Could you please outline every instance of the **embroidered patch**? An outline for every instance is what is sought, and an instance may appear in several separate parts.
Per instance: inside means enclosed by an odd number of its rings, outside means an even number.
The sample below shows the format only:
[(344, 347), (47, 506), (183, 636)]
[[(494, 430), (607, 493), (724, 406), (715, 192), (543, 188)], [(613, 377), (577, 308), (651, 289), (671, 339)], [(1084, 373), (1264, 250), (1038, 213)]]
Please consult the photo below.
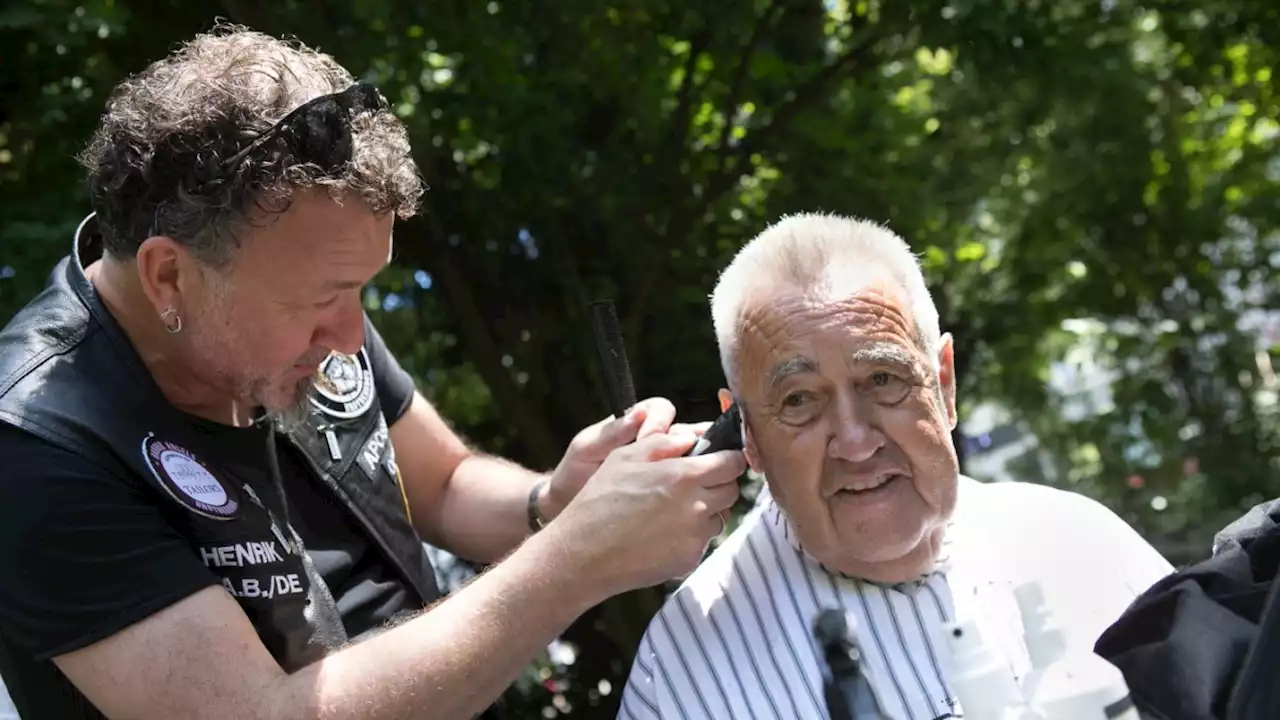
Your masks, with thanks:
[(315, 390), (311, 398), (312, 404), (324, 414), (341, 419), (350, 419), (362, 415), (372, 407), (375, 391), (371, 368), (366, 352), (363, 348), (355, 355), (332, 353), (318, 368), (315, 383)]
[(380, 413), (377, 418), (377, 425), (357, 457), (358, 462), (370, 479), (378, 477), (379, 469), (383, 464), (383, 460), (390, 448), (389, 433), (383, 417)]
[(216, 520), (228, 520), (235, 517), (239, 509), (239, 503), (232, 487), (219, 480), (212, 471), (189, 451), (171, 442), (158, 439), (150, 435), (142, 442), (142, 452), (147, 465), (160, 484), (176, 501), (201, 516)]

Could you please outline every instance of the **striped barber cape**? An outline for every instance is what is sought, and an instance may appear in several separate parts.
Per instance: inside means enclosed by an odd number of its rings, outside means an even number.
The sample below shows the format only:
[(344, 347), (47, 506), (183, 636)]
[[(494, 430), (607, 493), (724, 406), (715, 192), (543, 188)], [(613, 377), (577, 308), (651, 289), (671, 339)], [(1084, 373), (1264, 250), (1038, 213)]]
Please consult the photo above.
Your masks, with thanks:
[(621, 700), (619, 718), (626, 720), (740, 718), (752, 720), (826, 719), (819, 649), (811, 631), (819, 611), (832, 607), (844, 612), (883, 713), (894, 720), (933, 720), (963, 716), (949, 680), (951, 671), (942, 628), (957, 618), (974, 620), (986, 641), (1020, 678), (1030, 668), (1013, 587), (1029, 580), (1040, 581), (1072, 647), (1090, 652), (1094, 642), (1140, 592), (1173, 570), (1167, 561), (1110, 510), (1083, 496), (1038, 485), (1019, 483), (986, 484), (961, 477), (956, 508), (935, 570), (917, 580), (888, 587), (826, 571), (804, 553), (787, 518), (766, 491), (737, 530), (674, 592), (646, 629)]

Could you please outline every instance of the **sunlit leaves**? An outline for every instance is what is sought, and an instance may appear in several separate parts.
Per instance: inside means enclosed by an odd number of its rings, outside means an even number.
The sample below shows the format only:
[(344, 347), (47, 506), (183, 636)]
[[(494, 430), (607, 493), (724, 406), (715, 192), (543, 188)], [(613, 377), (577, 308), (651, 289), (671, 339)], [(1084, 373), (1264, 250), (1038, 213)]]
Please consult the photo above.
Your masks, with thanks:
[(962, 263), (973, 262), (981, 259), (986, 255), (986, 250), (985, 246), (978, 242), (968, 242), (956, 248), (954, 255), (957, 261)]
[[(284, 2), (259, 6), (263, 30), (287, 32), (332, 51), (357, 75), (377, 83), (405, 121), (428, 185), (424, 217), (397, 227), (397, 264), (376, 280), (370, 299), (379, 328), (445, 415), (482, 449), (553, 460), (572, 433), (606, 413), (584, 308), (592, 298), (613, 297), (628, 324), (628, 345), (641, 394), (667, 394), (691, 421), (712, 416), (721, 376), (705, 302), (718, 271), (741, 243), (786, 212), (823, 210), (869, 217), (904, 235), (920, 257), (947, 330), (954, 333), (962, 407), (995, 401), (1016, 422), (1035, 431), (1059, 481), (1102, 499), (1152, 534), (1191, 537), (1258, 493), (1280, 467), (1276, 390), (1268, 343), (1254, 342), (1240, 319), (1279, 305), (1280, 105), (1274, 82), (1280, 23), (1266, 4), (1057, 0), (750, 2), (731, 9), (708, 0), (529, 3)], [(114, 3), (30, 2), (0, 11), (0, 41), (20, 54), (23, 70), (0, 77), (12, 107), (0, 126), (0, 303), (6, 311), (33, 294), (86, 207), (73, 162), (112, 85), (208, 22), (208, 7), (139, 0), (124, 8)], [(580, 713), (610, 663), (582, 661), (572, 670), (588, 677), (570, 703)], [(1045, 462), (1018, 464), (1019, 476), (1037, 480)]]
[(921, 47), (916, 50), (914, 57), (916, 63), (926, 74), (937, 76), (947, 76), (953, 71), (953, 57), (951, 52), (944, 48), (932, 49)]

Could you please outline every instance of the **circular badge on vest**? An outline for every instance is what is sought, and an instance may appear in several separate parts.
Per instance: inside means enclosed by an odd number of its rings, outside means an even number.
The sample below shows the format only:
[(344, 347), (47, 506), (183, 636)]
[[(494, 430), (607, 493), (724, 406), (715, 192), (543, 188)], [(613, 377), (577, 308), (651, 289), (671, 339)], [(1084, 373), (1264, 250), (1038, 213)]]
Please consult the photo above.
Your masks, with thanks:
[(325, 414), (339, 419), (350, 419), (362, 415), (372, 407), (375, 391), (372, 373), (366, 351), (362, 348), (356, 355), (331, 353), (317, 370), (315, 388), (311, 398), (312, 405)]
[(148, 467), (164, 489), (178, 502), (199, 515), (216, 520), (230, 520), (237, 514), (239, 507), (238, 499), (231, 486), (219, 480), (212, 471), (189, 451), (174, 443), (148, 436), (143, 442), (143, 454)]

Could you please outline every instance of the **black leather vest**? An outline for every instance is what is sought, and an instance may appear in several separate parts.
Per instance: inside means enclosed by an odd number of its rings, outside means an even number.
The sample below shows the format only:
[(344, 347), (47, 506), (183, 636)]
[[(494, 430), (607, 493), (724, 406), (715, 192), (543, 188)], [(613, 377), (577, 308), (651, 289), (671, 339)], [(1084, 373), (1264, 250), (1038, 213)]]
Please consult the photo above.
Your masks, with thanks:
[[(83, 273), (80, 255), (96, 241), (91, 215), (77, 233), (73, 254), (57, 266), (44, 292), (19, 313), (0, 336), (0, 419), (85, 458), (154, 501), (155, 507), (190, 543), (193, 554), (222, 579), (222, 586), (238, 600), (271, 654), (291, 673), (348, 641), (336, 605), (289, 523), (276, 456), (275, 433), (261, 427), (261, 458), (220, 456), (207, 423), (178, 411), (166, 401), (128, 340)], [(324, 363), (308, 424), (281, 437), (298, 449), (310, 469), (358, 521), (382, 555), (425, 606), (440, 596), (420, 539), (413, 528), (367, 357), (362, 352), (355, 356), (333, 355)]]

